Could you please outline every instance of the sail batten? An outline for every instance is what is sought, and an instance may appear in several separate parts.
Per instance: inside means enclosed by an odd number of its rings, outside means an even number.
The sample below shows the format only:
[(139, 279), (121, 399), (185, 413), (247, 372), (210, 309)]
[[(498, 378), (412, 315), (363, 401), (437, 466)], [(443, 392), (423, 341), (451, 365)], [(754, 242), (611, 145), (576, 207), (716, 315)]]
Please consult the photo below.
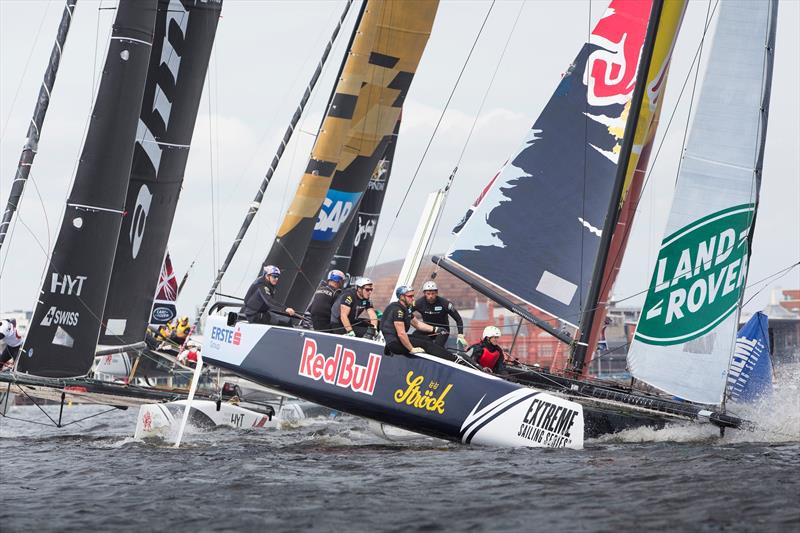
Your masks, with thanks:
[(733, 352), (742, 294), (744, 289), (760, 181), (760, 163), (763, 159), (770, 82), (777, 2), (749, 2), (733, 0), (721, 3), (707, 69), (678, 177), (671, 211), (642, 312), (628, 356), (628, 366), (635, 377), (671, 394), (699, 403), (719, 404), (723, 401), (730, 358)]

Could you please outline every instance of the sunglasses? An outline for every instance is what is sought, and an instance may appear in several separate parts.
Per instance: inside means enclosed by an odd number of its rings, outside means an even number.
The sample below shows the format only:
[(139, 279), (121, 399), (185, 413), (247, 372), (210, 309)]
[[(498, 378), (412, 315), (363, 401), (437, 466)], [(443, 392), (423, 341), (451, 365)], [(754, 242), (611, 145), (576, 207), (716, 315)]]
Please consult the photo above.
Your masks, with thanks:
[(280, 277), (280, 275), (270, 274), (269, 273), (268, 277), (275, 278), (275, 279), (279, 279)]
[(411, 299), (415, 298), (415, 295), (413, 293), (407, 293), (403, 296), (405, 296), (409, 298), (413, 298)]
[(375, 289), (371, 287), (363, 287), (362, 290), (366, 292), (371, 292)]

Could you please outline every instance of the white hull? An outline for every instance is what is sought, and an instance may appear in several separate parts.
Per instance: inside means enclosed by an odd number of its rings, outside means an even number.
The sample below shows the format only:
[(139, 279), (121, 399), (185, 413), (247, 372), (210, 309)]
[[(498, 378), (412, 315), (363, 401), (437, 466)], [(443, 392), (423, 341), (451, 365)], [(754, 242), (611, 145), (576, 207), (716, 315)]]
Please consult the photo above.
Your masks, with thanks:
[[(238, 429), (277, 429), (279, 422), (279, 416), (272, 416), (228, 403), (221, 403), (218, 410), (216, 402), (205, 400), (192, 400), (189, 422), (193, 426), (202, 428), (227, 427)], [(135, 439), (154, 438), (169, 439), (175, 435), (180, 424), (183, 413), (187, 403), (185, 399), (173, 402), (142, 405), (138, 414), (135, 435)]]

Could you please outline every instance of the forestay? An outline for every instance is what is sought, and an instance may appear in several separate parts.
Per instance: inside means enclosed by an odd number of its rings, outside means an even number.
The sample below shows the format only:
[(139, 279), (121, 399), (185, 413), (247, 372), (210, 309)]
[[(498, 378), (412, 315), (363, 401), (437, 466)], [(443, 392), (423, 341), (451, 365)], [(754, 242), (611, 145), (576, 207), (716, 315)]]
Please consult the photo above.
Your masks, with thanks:
[(517, 152), (503, 169), (457, 236), (449, 259), (492, 284), (513, 294), (524, 301), (573, 325), (577, 324), (587, 295), (612, 192), (630, 102), (637, 79), (637, 70), (649, 20), (651, 2), (612, 1), (574, 62), (567, 69), (558, 87)]
[(730, 1), (721, 3), (716, 31), (685, 154), (678, 177), (674, 200), (643, 310), (628, 357), (629, 368), (636, 378), (684, 399), (707, 404), (720, 404), (723, 398), (729, 361), (733, 351), (741, 297), (746, 278), (750, 239), (759, 190), (771, 76), (777, 2)]

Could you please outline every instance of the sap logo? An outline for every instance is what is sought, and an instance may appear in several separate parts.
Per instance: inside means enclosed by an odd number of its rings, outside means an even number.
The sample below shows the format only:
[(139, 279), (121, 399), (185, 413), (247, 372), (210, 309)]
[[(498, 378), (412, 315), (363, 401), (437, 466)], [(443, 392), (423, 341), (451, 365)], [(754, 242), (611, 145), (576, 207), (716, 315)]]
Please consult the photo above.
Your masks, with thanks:
[(310, 338), (305, 340), (302, 351), (298, 375), (318, 381), (322, 380), (326, 383), (343, 388), (348, 388), (355, 392), (370, 395), (374, 392), (381, 361), (381, 355), (370, 353), (367, 365), (363, 366), (356, 363), (356, 352), (350, 349), (343, 348), (341, 344), (336, 345), (335, 352), (332, 357), (326, 357), (322, 354), (317, 352), (317, 344), (315, 340)]
[(343, 225), (349, 218), (350, 214), (358, 203), (361, 193), (359, 192), (346, 192), (330, 189), (319, 212), (317, 222), (314, 228), (312, 239), (318, 241), (332, 241)]
[(169, 307), (157, 307), (153, 310), (152, 314), (153, 318), (164, 323), (168, 322), (176, 315), (175, 310)]
[(59, 275), (58, 273), (53, 273), (51, 279), (51, 287), (50, 292), (54, 294), (58, 294), (74, 296), (80, 296), (81, 294), (83, 283), (87, 278), (86, 276), (72, 276), (68, 274)]
[(52, 325), (71, 326), (77, 326), (79, 319), (79, 312), (59, 311), (56, 306), (51, 306), (50, 308), (40, 323), (41, 326), (48, 327)]
[(153, 195), (147, 186), (143, 184), (139, 190), (136, 201), (131, 222), (131, 226), (129, 235), (132, 247), (131, 252), (133, 259), (136, 259), (141, 246), (142, 239)]
[(211, 331), (211, 340), (214, 340), (237, 346), (241, 344), (241, 332), (238, 327), (235, 331), (228, 328), (223, 328), (215, 326)]

